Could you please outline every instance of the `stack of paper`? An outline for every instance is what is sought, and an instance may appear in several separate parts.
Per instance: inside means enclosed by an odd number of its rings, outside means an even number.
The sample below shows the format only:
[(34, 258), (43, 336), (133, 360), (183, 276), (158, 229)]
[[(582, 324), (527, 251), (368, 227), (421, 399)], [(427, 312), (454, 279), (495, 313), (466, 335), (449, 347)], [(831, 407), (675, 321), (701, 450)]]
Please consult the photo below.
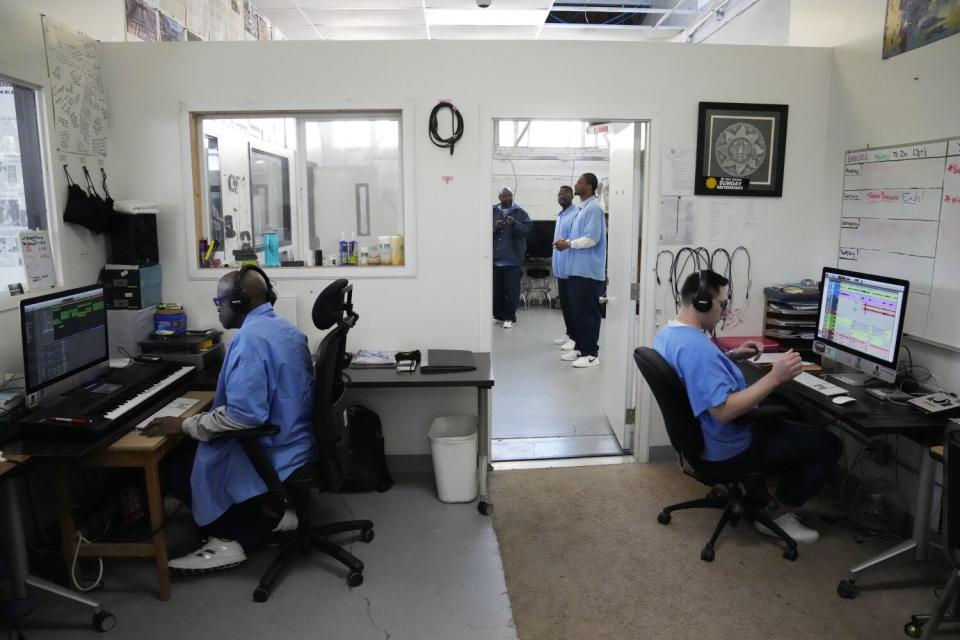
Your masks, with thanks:
[(387, 351), (359, 350), (349, 364), (351, 368), (392, 368), (396, 367), (396, 351)]

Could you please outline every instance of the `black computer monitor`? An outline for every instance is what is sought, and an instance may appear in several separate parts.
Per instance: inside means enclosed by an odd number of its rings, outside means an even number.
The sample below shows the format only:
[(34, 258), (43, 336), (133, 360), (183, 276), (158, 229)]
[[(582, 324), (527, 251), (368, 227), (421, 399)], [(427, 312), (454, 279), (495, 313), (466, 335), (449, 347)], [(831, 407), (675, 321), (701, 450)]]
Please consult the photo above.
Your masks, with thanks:
[(59, 381), (102, 363), (108, 360), (107, 318), (103, 287), (98, 285), (84, 287), (20, 301), (20, 312), (24, 370), (26, 393), (33, 393)]
[(823, 269), (819, 310), (814, 348), (816, 352), (863, 372), (867, 377), (843, 375), (834, 376), (850, 384), (864, 384), (871, 376), (890, 382), (895, 381), (898, 355), (902, 335), (909, 284), (906, 280), (849, 271), (828, 267)]
[(532, 223), (532, 230), (530, 235), (527, 240), (526, 258), (532, 258), (542, 259), (552, 257), (553, 243), (556, 221), (554, 220), (534, 220)]

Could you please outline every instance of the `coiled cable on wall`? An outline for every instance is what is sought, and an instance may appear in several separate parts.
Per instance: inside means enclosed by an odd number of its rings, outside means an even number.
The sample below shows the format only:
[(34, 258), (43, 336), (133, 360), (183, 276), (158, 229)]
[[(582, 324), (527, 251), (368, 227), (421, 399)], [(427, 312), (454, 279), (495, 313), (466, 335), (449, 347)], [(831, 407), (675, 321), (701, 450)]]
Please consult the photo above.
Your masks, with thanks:
[[(429, 131), (431, 142), (436, 146), (440, 148), (449, 148), (452, 156), (454, 152), (454, 146), (461, 138), (463, 134), (463, 119), (460, 113), (451, 102), (441, 101), (432, 109), (429, 120)], [(438, 113), (445, 108), (450, 110), (453, 126), (453, 130), (451, 136), (447, 138), (442, 137), (439, 132)]]

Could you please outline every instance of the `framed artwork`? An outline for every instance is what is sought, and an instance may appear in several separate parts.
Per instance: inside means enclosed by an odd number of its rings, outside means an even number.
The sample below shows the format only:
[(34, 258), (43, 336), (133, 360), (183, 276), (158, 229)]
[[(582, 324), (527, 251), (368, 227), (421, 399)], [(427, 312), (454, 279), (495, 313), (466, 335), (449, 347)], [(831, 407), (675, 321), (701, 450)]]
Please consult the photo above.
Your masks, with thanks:
[(882, 58), (886, 59), (958, 33), (960, 33), (960, 0), (940, 0), (936, 2), (929, 0), (887, 0), (883, 43)]
[(788, 105), (700, 102), (699, 107), (698, 134), (694, 194), (699, 195), (754, 197), (782, 197)]

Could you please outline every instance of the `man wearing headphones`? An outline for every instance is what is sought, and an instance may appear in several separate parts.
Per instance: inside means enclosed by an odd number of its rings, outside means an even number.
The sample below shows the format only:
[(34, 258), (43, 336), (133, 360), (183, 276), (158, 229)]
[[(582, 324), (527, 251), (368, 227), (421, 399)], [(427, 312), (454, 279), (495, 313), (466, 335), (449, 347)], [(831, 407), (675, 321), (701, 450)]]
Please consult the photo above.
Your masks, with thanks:
[(282, 481), (303, 464), (317, 458), (312, 422), (313, 397), (311, 359), (305, 334), (274, 311), (275, 293), (266, 275), (256, 266), (246, 266), (221, 278), (214, 301), (224, 329), (238, 329), (230, 342), (220, 373), (212, 410), (188, 418), (168, 417), (155, 419), (143, 432), (150, 436), (186, 433), (192, 440), (169, 456), (164, 464), (164, 484), (168, 491), (189, 506), (206, 542), (197, 551), (169, 562), (170, 569), (190, 573), (201, 573), (236, 566), (246, 559), (245, 551), (262, 544), (272, 532), (292, 530), (298, 525), (294, 511), (273, 515), (267, 507), (267, 489), (236, 440), (209, 441), (214, 433), (272, 425), (280, 428), (280, 433), (260, 440)]
[[(708, 337), (726, 312), (728, 302), (726, 278), (712, 271), (701, 271), (687, 277), (680, 291), (682, 306), (676, 318), (658, 332), (652, 346), (673, 368), (684, 383), (693, 413), (700, 421), (704, 442), (702, 460), (713, 462), (745, 462), (750, 456), (754, 424), (736, 421), (755, 407), (782, 384), (795, 378), (803, 369), (800, 355), (791, 350), (775, 362), (771, 371), (748, 387), (743, 375), (734, 362), (761, 355), (763, 348), (761, 343), (749, 339), (736, 349), (723, 353)], [(792, 511), (819, 493), (828, 480), (842, 451), (840, 439), (825, 428), (812, 428), (801, 423), (786, 420), (766, 430), (762, 441), (763, 451), (756, 452), (764, 469), (781, 476), (776, 497), (788, 510), (773, 521), (797, 542), (814, 542), (819, 534), (803, 524)], [(775, 535), (761, 525), (755, 525), (758, 531), (767, 535)]]

